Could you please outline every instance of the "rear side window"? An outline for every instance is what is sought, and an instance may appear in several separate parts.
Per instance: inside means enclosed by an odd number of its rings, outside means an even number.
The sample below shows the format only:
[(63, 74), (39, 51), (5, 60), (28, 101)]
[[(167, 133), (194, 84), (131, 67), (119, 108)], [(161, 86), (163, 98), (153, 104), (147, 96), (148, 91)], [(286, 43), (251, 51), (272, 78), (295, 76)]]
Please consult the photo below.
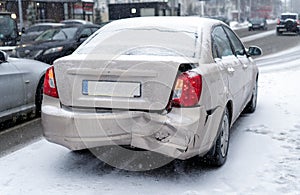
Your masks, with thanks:
[(224, 30), (221, 26), (216, 26), (212, 33), (212, 54), (214, 58), (221, 58), (226, 56), (233, 55), (232, 49), (230, 43), (230, 42)]

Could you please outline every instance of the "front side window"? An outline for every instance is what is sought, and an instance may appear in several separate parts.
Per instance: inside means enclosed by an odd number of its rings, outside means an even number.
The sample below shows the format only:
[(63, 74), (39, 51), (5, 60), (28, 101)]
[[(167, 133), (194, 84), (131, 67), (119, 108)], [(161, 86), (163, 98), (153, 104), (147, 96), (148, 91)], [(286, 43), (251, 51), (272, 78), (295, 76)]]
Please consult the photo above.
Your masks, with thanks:
[(64, 28), (50, 29), (46, 31), (40, 35), (34, 40), (39, 41), (57, 40), (63, 40), (72, 39), (74, 37), (77, 30), (77, 28), (73, 27), (69, 27), (71, 28)]
[(229, 28), (225, 27), (224, 28), (232, 44), (235, 56), (236, 55), (245, 55), (246, 53), (243, 45), (236, 35), (229, 29)]

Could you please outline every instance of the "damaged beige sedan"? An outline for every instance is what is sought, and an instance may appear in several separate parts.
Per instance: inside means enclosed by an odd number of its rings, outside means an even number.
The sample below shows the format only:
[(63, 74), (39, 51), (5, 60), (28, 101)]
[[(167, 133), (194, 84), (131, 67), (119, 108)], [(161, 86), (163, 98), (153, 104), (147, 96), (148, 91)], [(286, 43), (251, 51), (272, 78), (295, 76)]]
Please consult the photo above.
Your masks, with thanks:
[(230, 128), (242, 112), (254, 112), (256, 107), (258, 71), (257, 66), (250, 56), (261, 55), (261, 49), (254, 46), (246, 49), (233, 31), (223, 22), (207, 18), (191, 17), (146, 17), (119, 20), (110, 23), (99, 30), (87, 40), (71, 55), (58, 59), (46, 73), (44, 85), (44, 95), (42, 107), (42, 122), (44, 129), (44, 135), (47, 140), (64, 146), (72, 150), (78, 150), (110, 145), (129, 146), (155, 152), (170, 157), (180, 159), (186, 159), (196, 156), (203, 157), (210, 165), (221, 166), (226, 160), (229, 142)]

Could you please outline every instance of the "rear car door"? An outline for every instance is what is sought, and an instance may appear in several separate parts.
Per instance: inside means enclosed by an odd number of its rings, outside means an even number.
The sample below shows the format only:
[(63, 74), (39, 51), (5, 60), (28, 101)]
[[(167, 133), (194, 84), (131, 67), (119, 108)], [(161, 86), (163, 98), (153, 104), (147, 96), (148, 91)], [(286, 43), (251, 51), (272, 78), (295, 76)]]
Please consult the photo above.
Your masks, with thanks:
[(233, 118), (239, 115), (240, 108), (242, 107), (243, 101), (244, 91), (243, 91), (245, 79), (243, 78), (244, 74), (243, 73), (243, 69), (240, 61), (234, 53), (231, 43), (227, 35), (222, 26), (216, 26), (212, 32), (213, 54), (215, 61), (219, 66), (223, 76), (223, 80), (226, 80), (228, 83), (228, 90), (232, 97), (233, 101)]

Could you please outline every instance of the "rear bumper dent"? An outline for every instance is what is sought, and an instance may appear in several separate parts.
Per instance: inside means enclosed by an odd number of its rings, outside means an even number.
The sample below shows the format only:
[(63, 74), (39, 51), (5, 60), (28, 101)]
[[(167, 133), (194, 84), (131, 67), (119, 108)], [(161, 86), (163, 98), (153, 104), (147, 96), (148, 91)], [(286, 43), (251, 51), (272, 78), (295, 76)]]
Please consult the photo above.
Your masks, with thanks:
[(69, 110), (61, 107), (57, 99), (45, 96), (42, 109), (42, 122), (44, 130), (44, 135), (47, 140), (64, 146), (72, 150), (77, 150), (109, 145), (128, 145), (160, 153), (175, 158), (184, 159), (189, 158), (197, 154), (202, 154), (207, 152), (211, 146), (217, 132), (215, 125), (219, 123), (214, 121), (212, 115), (219, 115), (219, 108), (211, 115), (207, 115), (206, 111), (204, 107), (185, 108), (177, 108), (166, 114), (149, 113), (138, 111), (117, 111), (100, 113), (95, 111), (78, 109)]

